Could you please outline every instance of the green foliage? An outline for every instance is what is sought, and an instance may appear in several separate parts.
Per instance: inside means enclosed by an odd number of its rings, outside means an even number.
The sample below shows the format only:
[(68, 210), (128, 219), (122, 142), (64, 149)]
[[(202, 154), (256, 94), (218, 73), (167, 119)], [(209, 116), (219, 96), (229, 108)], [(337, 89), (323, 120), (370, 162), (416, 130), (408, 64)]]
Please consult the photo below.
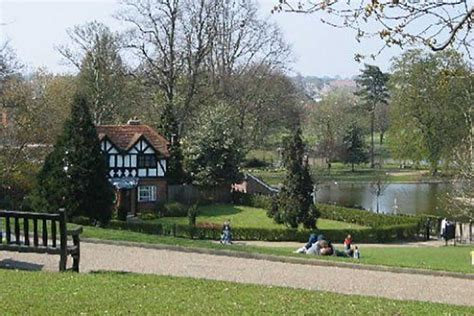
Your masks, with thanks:
[(205, 109), (200, 115), (197, 120), (195, 132), (186, 139), (185, 146), (185, 168), (189, 173), (192, 178), (193, 184), (200, 186), (216, 187), (225, 184), (229, 185), (236, 182), (240, 177), (239, 167), (244, 155), (240, 134), (235, 124), (235, 115), (232, 109), (224, 104), (221, 103), (214, 107)]
[[(385, 119), (386, 111), (380, 111), (382, 107), (386, 107), (388, 103), (387, 100), (389, 96), (387, 85), (389, 79), (389, 75), (382, 72), (378, 66), (376, 66), (365, 64), (365, 68), (363, 69), (361, 74), (356, 80), (358, 88), (357, 95), (360, 96), (364, 103), (364, 110), (369, 114), (370, 118), (371, 148), (370, 155), (371, 167), (374, 167), (374, 148), (375, 144), (374, 140), (374, 136), (376, 125), (376, 118), (379, 122)], [(387, 127), (382, 124), (377, 125), (384, 127), (379, 132), (384, 133)], [(380, 117), (375, 118), (378, 113)]]
[(184, 217), (188, 215), (188, 206), (178, 202), (171, 202), (165, 204), (165, 212), (162, 216), (171, 217)]
[[(109, 227), (115, 229), (123, 229), (141, 233), (188, 238), (192, 238), (218, 240), (222, 232), (222, 225), (215, 223), (199, 223), (192, 227), (187, 224), (146, 222), (133, 222), (127, 223), (119, 221), (111, 221)], [(349, 233), (356, 238), (358, 242), (386, 242), (400, 240), (412, 240), (418, 238), (420, 231), (417, 223), (405, 223), (403, 224), (375, 227), (367, 229), (317, 229), (316, 232), (323, 235), (329, 240), (342, 242)], [(310, 234), (315, 232), (315, 230), (304, 230), (281, 228), (275, 228), (237, 227), (233, 226), (232, 230), (233, 240), (251, 240), (274, 241), (291, 241), (306, 242)]]
[(357, 164), (364, 163), (368, 161), (368, 157), (364, 140), (363, 131), (356, 123), (352, 123), (349, 127), (343, 139), (344, 146), (343, 158), (342, 156), (344, 162), (352, 165), (352, 171), (354, 171), (354, 165)]
[(170, 144), (169, 148), (170, 158), (168, 161), (167, 177), (170, 184), (179, 184), (187, 181), (187, 177), (183, 169), (183, 162), (184, 158), (179, 136), (179, 129), (178, 122), (176, 118), (171, 104), (167, 103), (163, 108), (160, 117), (160, 121), (158, 129), (161, 134), (166, 137)]
[(111, 217), (112, 210), (113, 190), (107, 178), (107, 168), (105, 160), (100, 150), (99, 141), (95, 128), (92, 122), (85, 98), (77, 95), (72, 105), (71, 116), (65, 123), (63, 132), (58, 139), (52, 152), (48, 155), (42, 168), (38, 175), (37, 181), (36, 196), (34, 208), (38, 211), (54, 212), (61, 208), (65, 208), (69, 217), (84, 216), (106, 223)]
[(321, 218), (322, 218), (351, 223), (372, 227), (380, 227), (394, 225), (417, 223), (419, 222), (419, 218), (414, 216), (392, 215), (384, 214), (379, 214), (369, 211), (343, 207), (334, 205), (322, 204), (318, 204), (318, 208), (321, 214)]
[(119, 122), (123, 120), (128, 105), (125, 100), (125, 89), (126, 85), (125, 68), (119, 53), (118, 38), (113, 34), (109, 28), (102, 24), (96, 22), (92, 22), (82, 26), (76, 26), (71, 36), (75, 36), (77, 41), (86, 41), (90, 47), (83, 46), (80, 48), (85, 50), (80, 66), (80, 70), (77, 78), (79, 92), (87, 99), (90, 109), (92, 119), (95, 124), (109, 124)]
[(472, 133), (472, 122), (466, 118), (470, 117), (472, 110), (472, 71), (459, 53), (452, 51), (447, 51), (436, 53), (426, 53), (419, 50), (413, 50), (405, 53), (399, 58), (395, 59), (393, 66), (394, 71), (391, 80), (392, 116), (393, 126), (390, 132), (392, 139), (391, 148), (397, 158), (404, 159), (428, 160), (432, 174), (437, 174), (441, 160), (449, 163), (458, 146)]
[(276, 201), (269, 210), (268, 215), (274, 219), (277, 223), (283, 223), (293, 228), (297, 228), (299, 224), (303, 224), (307, 228), (314, 228), (319, 214), (312, 202), (313, 184), (309, 171), (309, 167), (307, 162), (304, 157), (305, 146), (301, 137), (301, 129), (297, 127), (291, 139), (285, 142), (286, 146), (283, 153), (284, 163), (286, 170), (286, 175), (281, 189), (277, 197)]
[(189, 225), (194, 227), (195, 225), (196, 227), (196, 219), (199, 213), (198, 204), (195, 204), (190, 207), (189, 208), (187, 212), (188, 220)]

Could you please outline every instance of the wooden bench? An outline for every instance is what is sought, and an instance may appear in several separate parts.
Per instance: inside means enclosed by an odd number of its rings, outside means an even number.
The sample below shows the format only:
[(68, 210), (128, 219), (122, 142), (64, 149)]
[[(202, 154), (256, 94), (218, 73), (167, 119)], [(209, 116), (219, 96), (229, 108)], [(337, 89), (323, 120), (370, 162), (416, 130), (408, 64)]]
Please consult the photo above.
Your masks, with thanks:
[[(0, 251), (10, 251), (35, 253), (56, 254), (60, 255), (59, 271), (66, 271), (67, 256), (70, 255), (73, 259), (72, 271), (79, 272), (80, 250), (80, 240), (79, 236), (82, 232), (82, 226), (72, 230), (67, 230), (66, 223), (66, 213), (62, 208), (58, 213), (54, 214), (46, 213), (36, 213), (12, 211), (0, 211), (0, 231), (4, 240), (0, 240)], [(72, 245), (67, 245), (67, 236), (72, 236)]]

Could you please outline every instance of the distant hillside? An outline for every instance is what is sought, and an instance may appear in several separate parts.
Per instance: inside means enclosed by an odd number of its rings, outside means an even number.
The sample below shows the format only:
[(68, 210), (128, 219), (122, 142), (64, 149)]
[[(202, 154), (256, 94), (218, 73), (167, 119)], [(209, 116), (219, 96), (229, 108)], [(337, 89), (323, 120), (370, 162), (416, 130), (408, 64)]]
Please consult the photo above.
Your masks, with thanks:
[(355, 80), (351, 79), (332, 78), (328, 77), (306, 76), (296, 76), (291, 79), (293, 79), (298, 88), (302, 90), (305, 96), (312, 100), (316, 101), (320, 101), (323, 96), (327, 94), (336, 89), (347, 89), (355, 91), (356, 87)]

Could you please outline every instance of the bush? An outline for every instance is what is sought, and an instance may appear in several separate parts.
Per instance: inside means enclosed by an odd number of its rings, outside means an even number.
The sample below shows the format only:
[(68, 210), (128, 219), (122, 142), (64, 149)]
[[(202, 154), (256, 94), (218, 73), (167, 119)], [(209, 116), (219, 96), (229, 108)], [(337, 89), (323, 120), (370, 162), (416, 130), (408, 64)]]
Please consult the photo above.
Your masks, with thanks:
[(196, 219), (198, 215), (199, 211), (198, 210), (198, 204), (195, 204), (189, 208), (188, 211), (188, 215), (187, 213), (188, 219), (188, 224), (191, 226), (195, 226), (196, 224)]
[(178, 202), (172, 202), (164, 205), (164, 215), (162, 216), (169, 217), (184, 217), (188, 215), (188, 206)]
[(80, 225), (89, 226), (92, 224), (91, 219), (85, 216), (75, 216), (77, 217), (73, 217), (70, 221), (72, 223)]
[(245, 168), (264, 168), (269, 166), (271, 165), (267, 162), (266, 161), (255, 158), (251, 158), (247, 160), (245, 160), (242, 164), (242, 166)]
[(249, 206), (257, 208), (261, 208), (267, 210), (271, 210), (272, 208), (273, 201), (274, 197), (273, 196), (263, 195), (251, 194), (239, 192), (233, 192), (232, 195), (233, 202), (234, 204), (243, 205)]
[(416, 224), (420, 222), (420, 217), (416, 216), (393, 215), (372, 213), (371, 211), (360, 210), (333, 205), (321, 204), (317, 204), (319, 210), (321, 214), (321, 218), (329, 219), (339, 221), (372, 227), (379, 227), (404, 224)]
[[(307, 242), (308, 238), (311, 233), (323, 234), (329, 240), (336, 242), (342, 242), (348, 233), (353, 236), (356, 243), (365, 242), (385, 242), (397, 240), (412, 240), (418, 238), (419, 230), (418, 226), (414, 223), (364, 229), (326, 230), (318, 230), (314, 231), (308, 230), (284, 229), (244, 228), (237, 227), (232, 229), (233, 239), (238, 240), (286, 241), (290, 241)], [(192, 238), (216, 240), (220, 238), (222, 228), (221, 225), (210, 223), (200, 223), (196, 226), (192, 226), (180, 224), (173, 224), (167, 225), (159, 223), (151, 223), (141, 222), (129, 223), (117, 221), (111, 221), (109, 228), (127, 230), (149, 234), (153, 234), (186, 238)]]

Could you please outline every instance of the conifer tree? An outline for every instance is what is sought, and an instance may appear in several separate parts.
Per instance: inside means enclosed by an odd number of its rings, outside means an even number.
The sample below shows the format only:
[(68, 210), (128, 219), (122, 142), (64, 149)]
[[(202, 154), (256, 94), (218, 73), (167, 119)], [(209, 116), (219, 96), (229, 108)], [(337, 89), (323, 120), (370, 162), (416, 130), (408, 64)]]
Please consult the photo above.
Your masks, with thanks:
[(178, 123), (172, 109), (171, 105), (168, 104), (164, 107), (162, 112), (160, 118), (159, 130), (162, 135), (166, 137), (170, 144), (169, 148), (170, 158), (168, 162), (168, 166), (167, 175), (169, 183), (174, 184), (179, 184), (185, 182), (187, 178), (183, 168), (183, 162), (184, 158), (179, 136), (179, 130)]
[(319, 214), (313, 202), (312, 194), (313, 192), (313, 181), (310, 175), (308, 163), (304, 155), (305, 146), (301, 137), (301, 129), (298, 127), (291, 138), (287, 142), (283, 152), (284, 164), (286, 171), (286, 175), (281, 190), (278, 195), (272, 209), (269, 213), (269, 216), (274, 218), (277, 223), (285, 224), (293, 228), (297, 228), (299, 224), (303, 224), (307, 228), (315, 228), (317, 219)]
[(101, 152), (97, 133), (90, 114), (86, 99), (76, 94), (72, 105), (70, 118), (65, 123), (63, 132), (59, 137), (52, 152), (48, 156), (38, 176), (36, 203), (36, 208), (40, 211), (56, 211), (60, 208), (65, 208), (69, 217), (84, 216), (97, 220), (104, 224), (109, 221), (112, 213), (113, 190), (107, 178), (107, 167), (105, 158)]
[(357, 164), (364, 163), (368, 161), (368, 156), (365, 144), (363, 135), (362, 130), (356, 123), (352, 123), (347, 130), (346, 134), (343, 138), (344, 149), (343, 156), (343, 161), (346, 163), (351, 164), (352, 172), (355, 172), (354, 165)]

